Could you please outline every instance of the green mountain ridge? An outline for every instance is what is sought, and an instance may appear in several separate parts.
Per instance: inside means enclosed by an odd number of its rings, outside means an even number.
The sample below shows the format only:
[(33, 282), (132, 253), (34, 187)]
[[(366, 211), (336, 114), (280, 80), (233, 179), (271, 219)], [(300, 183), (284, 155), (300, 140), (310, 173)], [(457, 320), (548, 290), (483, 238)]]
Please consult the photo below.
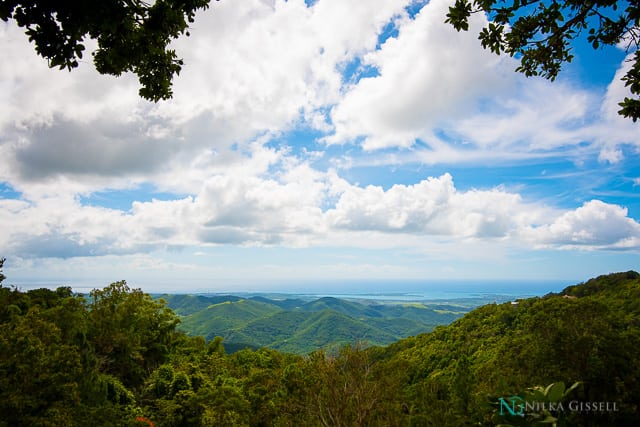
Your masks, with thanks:
[(186, 294), (164, 294), (157, 296), (157, 299), (171, 300), (171, 307), (173, 311), (182, 316), (186, 316), (194, 313), (220, 302), (231, 301), (236, 301), (242, 299), (242, 298), (233, 295), (213, 296), (194, 295)]
[(321, 297), (314, 301), (306, 303), (306, 304), (300, 308), (305, 311), (321, 311), (327, 309), (335, 311), (355, 318), (372, 317), (381, 317), (382, 315), (379, 311), (370, 306), (333, 297)]
[[(640, 358), (637, 351), (640, 347), (640, 274), (632, 271), (597, 277), (584, 283), (567, 287), (560, 293), (499, 304), (489, 304), (475, 309), (447, 326), (435, 328), (433, 332), (399, 340), (386, 347), (373, 350), (382, 370), (390, 372), (402, 370), (406, 373), (401, 388), (407, 397), (416, 399), (415, 420), (440, 419), (439, 425), (462, 425), (471, 421), (466, 414), (487, 414), (487, 395), (504, 396), (521, 395), (527, 387), (561, 382), (565, 384), (581, 383), (572, 398), (587, 402), (616, 402), (617, 413), (592, 412), (585, 414), (567, 412), (556, 414), (571, 425), (615, 426), (636, 425), (640, 417)], [(532, 421), (495, 417), (493, 422), (518, 425), (539, 425)], [(483, 422), (479, 416), (472, 422)]]
[(367, 345), (376, 345), (397, 340), (396, 336), (372, 325), (362, 320), (355, 319), (345, 314), (328, 309), (314, 313), (304, 322), (300, 326), (294, 335), (283, 343), (277, 345), (277, 350), (305, 354), (321, 348), (329, 350), (338, 348), (346, 344), (361, 342)]
[(271, 304), (243, 299), (231, 301), (216, 302), (203, 309), (186, 316), (182, 320), (181, 329), (185, 330), (194, 335), (200, 335), (212, 340), (216, 336), (224, 336), (230, 331), (240, 327), (252, 321), (269, 315), (281, 310), (280, 308)]
[[(320, 297), (311, 301), (295, 298), (275, 299), (259, 296), (244, 298), (230, 295), (216, 296), (170, 295), (166, 294), (161, 297), (182, 317), (180, 329), (194, 336), (198, 335), (210, 340), (218, 336), (223, 338), (226, 348), (236, 350), (246, 347), (253, 348), (267, 347), (281, 351), (303, 354), (322, 348), (335, 350), (346, 344), (360, 341), (364, 346), (385, 345), (405, 337), (430, 331), (436, 326), (450, 323), (470, 309), (458, 306), (455, 311), (433, 309), (420, 303), (400, 304), (365, 303), (332, 297)], [(209, 297), (211, 304), (206, 304)]]

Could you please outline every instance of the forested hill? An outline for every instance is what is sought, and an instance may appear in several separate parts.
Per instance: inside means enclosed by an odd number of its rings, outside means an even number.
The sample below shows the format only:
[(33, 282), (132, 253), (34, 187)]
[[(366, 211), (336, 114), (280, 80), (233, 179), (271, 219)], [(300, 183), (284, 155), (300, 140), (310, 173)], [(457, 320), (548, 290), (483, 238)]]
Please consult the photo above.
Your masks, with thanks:
[(387, 426), (534, 425), (541, 420), (547, 425), (606, 426), (640, 426), (640, 274), (633, 272), (606, 275), (567, 288), (561, 293), (500, 304), (485, 305), (446, 326), (381, 347), (344, 346), (336, 355), (319, 350), (303, 357), (267, 348), (226, 353), (221, 338), (191, 337), (177, 329), (180, 318), (162, 303), (120, 281), (83, 297), (68, 289), (22, 291), (0, 285), (0, 426), (338, 426)]
[(267, 347), (290, 353), (307, 354), (317, 349), (336, 350), (343, 345), (358, 342), (366, 346), (390, 344), (402, 338), (430, 331), (436, 326), (450, 323), (478, 305), (477, 299), (440, 304), (364, 301), (356, 301), (330, 297), (323, 297), (314, 299), (286, 298), (277, 299), (260, 296), (241, 297), (229, 295), (204, 296), (200, 295), (164, 295), (160, 296), (181, 318), (180, 329), (191, 335), (199, 335), (210, 341), (217, 336), (223, 337), (227, 353), (240, 349)]
[[(581, 402), (616, 402), (616, 412), (593, 411), (556, 413), (575, 426), (640, 426), (640, 274), (632, 271), (597, 277), (582, 284), (567, 287), (561, 293), (509, 303), (487, 305), (474, 310), (448, 327), (437, 328), (434, 332), (402, 340), (383, 349), (376, 350), (376, 360), (390, 372), (405, 372), (400, 388), (414, 405), (410, 412), (425, 425), (440, 419), (434, 425), (462, 425), (466, 423), (488, 421), (487, 396), (524, 396), (527, 388), (561, 382), (567, 385), (580, 382), (579, 386), (566, 400), (576, 399)], [(500, 421), (518, 425), (519, 417)]]

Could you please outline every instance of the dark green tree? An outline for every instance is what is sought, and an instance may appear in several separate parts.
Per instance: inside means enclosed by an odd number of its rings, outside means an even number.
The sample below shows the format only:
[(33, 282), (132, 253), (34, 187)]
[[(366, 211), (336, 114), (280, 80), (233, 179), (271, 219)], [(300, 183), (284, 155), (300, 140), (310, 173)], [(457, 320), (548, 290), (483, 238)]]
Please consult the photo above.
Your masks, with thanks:
[(80, 403), (80, 389), (79, 384), (83, 371), (80, 356), (75, 347), (64, 342), (62, 331), (54, 324), (43, 319), (37, 305), (24, 316), (17, 316), (13, 322), (0, 324), (0, 411), (1, 417), (0, 426), (18, 426), (37, 425), (48, 426), (73, 424), (73, 415)]
[(0, 19), (6, 22), (11, 19), (26, 30), (29, 41), (34, 43), (36, 52), (48, 61), (50, 67), (70, 70), (77, 67), (85, 49), (84, 41), (87, 37), (97, 41), (98, 47), (93, 54), (94, 63), (98, 72), (118, 76), (125, 72), (132, 72), (137, 75), (141, 86), (139, 93), (143, 98), (154, 101), (171, 98), (172, 92), (171, 87), (173, 76), (179, 74), (183, 61), (177, 57), (175, 51), (168, 48), (169, 43), (182, 35), (188, 35), (188, 25), (193, 22), (196, 10), (208, 8), (209, 0), (159, 0), (147, 2), (140, 0), (102, 0), (97, 2), (83, 1), (11, 0), (0, 0)]
[[(627, 52), (637, 48), (640, 41), (640, 5), (639, 1), (591, 0), (511, 0), (456, 0), (455, 6), (450, 7), (446, 21), (459, 31), (469, 29), (469, 19), (472, 13), (483, 12), (487, 14), (490, 22), (480, 33), (479, 38), (483, 47), (497, 54), (506, 53), (519, 59), (521, 64), (516, 70), (528, 76), (541, 76), (553, 81), (557, 77), (563, 63), (572, 61), (571, 41), (584, 35), (595, 50), (605, 45), (626, 44)], [(634, 121), (640, 118), (640, 51), (636, 50), (632, 60), (633, 64), (622, 79), (633, 95), (621, 101), (619, 114)]]
[(142, 385), (148, 373), (163, 363), (170, 353), (175, 337), (175, 329), (179, 322), (178, 318), (169, 308), (165, 307), (163, 301), (157, 302), (139, 289), (130, 289), (125, 281), (116, 282), (101, 290), (95, 289), (90, 293), (89, 316), (90, 326), (88, 337), (101, 361), (101, 371), (116, 376), (127, 387), (136, 387)]
[(6, 278), (2, 271), (3, 265), (6, 260), (5, 258), (0, 258), (0, 285)]
[(350, 425), (365, 426), (373, 424), (373, 415), (379, 402), (380, 391), (374, 377), (373, 364), (367, 352), (361, 348), (359, 343), (353, 346), (347, 345), (341, 348), (337, 356), (330, 355), (321, 350), (312, 353), (308, 356), (306, 369), (307, 409), (310, 419), (314, 418), (323, 426), (345, 426)]

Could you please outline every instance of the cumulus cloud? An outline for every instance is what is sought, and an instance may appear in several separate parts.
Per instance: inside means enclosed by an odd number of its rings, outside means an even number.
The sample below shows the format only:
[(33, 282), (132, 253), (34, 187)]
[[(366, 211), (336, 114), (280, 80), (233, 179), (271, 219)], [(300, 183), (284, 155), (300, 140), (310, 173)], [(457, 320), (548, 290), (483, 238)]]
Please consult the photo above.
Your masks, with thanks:
[(167, 160), (180, 147), (170, 140), (159, 138), (140, 138), (140, 123), (121, 123), (115, 128), (112, 123), (100, 120), (85, 124), (55, 116), (50, 124), (30, 127), (26, 130), (29, 135), (28, 141), (16, 144), (5, 152), (12, 157), (20, 177), (28, 181), (41, 180), (63, 174), (85, 176), (90, 175), (117, 176), (125, 174), (152, 172)]
[(220, 2), (199, 15), (189, 37), (175, 41), (175, 48), (185, 60), (184, 70), (175, 80), (175, 98), (167, 102), (152, 105), (138, 98), (134, 76), (116, 78), (98, 75), (87, 60), (71, 73), (49, 70), (45, 61), (35, 55), (22, 30), (11, 22), (2, 24), (0, 35), (4, 56), (0, 71), (0, 81), (4, 88), (0, 96), (0, 143), (6, 155), (0, 160), (0, 179), (26, 191), (28, 187), (56, 176), (92, 176), (93, 190), (125, 187), (127, 177), (136, 181), (161, 179), (157, 171), (194, 169), (194, 159), (201, 159), (214, 150), (220, 160), (237, 144), (243, 144), (265, 134), (279, 134), (302, 120), (316, 128), (327, 128), (322, 110), (339, 99), (342, 92), (342, 67), (355, 57), (375, 48), (380, 31), (387, 23), (405, 14), (404, 7), (412, 1), (377, 0), (369, 2), (325, 0), (308, 7), (303, 0), (269, 2), (251, 0), (240, 4)]
[(120, 227), (122, 223), (121, 215), (118, 211), (91, 207), (82, 207), (74, 200), (58, 198), (49, 198), (33, 203), (22, 202), (14, 200), (0, 200), (0, 208), (3, 231), (0, 243), (5, 250), (22, 257), (57, 257), (64, 258), (87, 255), (100, 255), (121, 250), (116, 243), (119, 238), (112, 227)]
[(499, 188), (458, 191), (450, 174), (428, 178), (414, 185), (395, 185), (386, 190), (380, 187), (349, 184), (334, 173), (321, 173), (310, 168), (308, 163), (293, 163), (283, 168), (278, 179), (253, 175), (215, 176), (207, 180), (196, 195), (174, 200), (155, 200), (134, 203), (129, 211), (82, 205), (77, 198), (52, 197), (29, 203), (18, 200), (0, 200), (0, 223), (3, 229), (0, 245), (17, 257), (67, 257), (144, 253), (159, 249), (205, 245), (275, 245), (287, 247), (303, 247), (329, 245), (369, 247), (373, 242), (360, 239), (365, 232), (383, 236), (379, 243), (383, 247), (414, 246), (443, 239), (447, 241), (488, 240), (562, 248), (635, 249), (640, 241), (640, 226), (623, 207), (594, 200), (575, 210), (561, 211), (523, 201), (521, 195)]
[[(132, 107), (140, 104), (136, 88), (137, 81), (130, 75), (125, 75), (119, 78), (98, 75), (89, 60), (82, 60), (79, 67), (72, 72), (50, 69), (44, 59), (36, 55), (33, 45), (29, 44), (24, 28), (20, 28), (12, 21), (0, 23), (0, 41), (3, 51), (3, 60), (0, 66), (0, 100), (0, 127), (37, 123), (42, 124), (49, 122), (55, 114), (81, 121), (104, 115), (132, 114)], [(93, 43), (88, 42), (89, 49)]]
[[(290, 161), (277, 178), (260, 177), (260, 169), (251, 172), (236, 168), (233, 174), (214, 175), (205, 180), (195, 195), (173, 200), (153, 200), (145, 202), (133, 202), (130, 211), (83, 205), (79, 198), (65, 194), (58, 194), (29, 202), (18, 200), (0, 200), (0, 225), (3, 231), (0, 243), (5, 249), (19, 256), (71, 256), (127, 253), (162, 248), (202, 244), (254, 244), (271, 245), (277, 243), (291, 246), (302, 245), (309, 239), (323, 232), (321, 204), (329, 187), (327, 176), (309, 168), (307, 164)], [(40, 240), (47, 244), (38, 245)]]
[(450, 4), (448, 0), (436, 0), (428, 3), (414, 19), (401, 22), (398, 37), (388, 39), (379, 50), (368, 53), (364, 58), (364, 63), (377, 69), (380, 75), (362, 79), (347, 91), (345, 96), (332, 111), (331, 116), (336, 132), (325, 140), (329, 143), (342, 143), (364, 137), (362, 145), (367, 150), (391, 147), (408, 147), (414, 144), (416, 138), (429, 139), (436, 125), (445, 118), (460, 117), (473, 109), (479, 98), (493, 95), (509, 85), (513, 75), (501, 63), (510, 62), (480, 48), (475, 34), (487, 20), (481, 15), (474, 15), (471, 19), (469, 32), (457, 32), (449, 25), (443, 22)]
[[(634, 146), (636, 150), (640, 149), (640, 134), (635, 123), (630, 120), (619, 115), (618, 112), (621, 108), (618, 104), (626, 97), (632, 97), (629, 86), (628, 88), (621, 79), (628, 71), (632, 65), (633, 53), (629, 53), (625, 58), (618, 69), (613, 79), (607, 88), (601, 107), (602, 122), (596, 124), (593, 132), (597, 135), (596, 140), (601, 148), (599, 156), (599, 160), (603, 162), (614, 163), (618, 163), (624, 159), (621, 147), (626, 144)], [(615, 134), (611, 134), (611, 129), (615, 129)]]
[(628, 217), (628, 210), (622, 206), (608, 204), (598, 200), (593, 200), (585, 203), (580, 207), (572, 211), (565, 212), (549, 224), (542, 225), (531, 229), (527, 234), (535, 243), (547, 245), (566, 247), (608, 248), (637, 248), (640, 244), (640, 224), (633, 219)]
[[(487, 20), (479, 13), (472, 17), (470, 31), (459, 33), (443, 22), (450, 1), (432, 0), (412, 19), (403, 8), (413, 2), (378, 0), (369, 2), (325, 0), (307, 6), (303, 0), (267, 2), (252, 0), (238, 4), (219, 2), (198, 16), (190, 37), (176, 41), (175, 46), (187, 65), (175, 82), (175, 99), (154, 105), (137, 98), (135, 77), (98, 76), (88, 61), (72, 73), (52, 71), (34, 53), (21, 30), (11, 23), (2, 24), (0, 40), (6, 48), (4, 65), (0, 65), (0, 82), (6, 90), (0, 96), (0, 144), (5, 154), (0, 161), (0, 179), (28, 193), (29, 187), (57, 176), (81, 176), (86, 192), (130, 186), (132, 181), (167, 182), (162, 173), (190, 170), (189, 175), (199, 175), (197, 186), (204, 180), (214, 151), (218, 162), (239, 159), (232, 148), (261, 136), (278, 135), (306, 121), (306, 125), (324, 131), (333, 126), (334, 131), (324, 139), (331, 144), (356, 140), (367, 150), (395, 147), (412, 147), (411, 156), (394, 156), (394, 162), (481, 162), (489, 158), (524, 158), (594, 140), (603, 162), (619, 162), (622, 158), (621, 143), (638, 144), (637, 133), (626, 123), (584, 124), (598, 103), (590, 93), (567, 86), (516, 77), (513, 60), (491, 54), (480, 47), (475, 33)], [(378, 75), (345, 82), (342, 69), (356, 59), (378, 70)], [(623, 65), (610, 86), (600, 114), (617, 121), (612, 109), (623, 88), (618, 79), (628, 65)], [(381, 30), (391, 23), (399, 32), (376, 48)], [(182, 188), (182, 192), (194, 194), (197, 187)], [(413, 147), (417, 139), (429, 149)]]
[[(225, 245), (297, 247), (416, 247), (444, 243), (451, 253), (456, 243), (485, 241), (559, 248), (638, 249), (638, 224), (623, 207), (595, 200), (575, 209), (559, 210), (498, 186), (459, 190), (450, 173), (414, 179), (415, 184), (362, 185), (346, 180), (347, 170), (363, 164), (362, 151), (388, 154), (388, 162), (437, 164), (507, 162), (538, 156), (567, 156), (588, 150), (599, 154), (601, 162), (623, 162), (625, 144), (640, 146), (637, 130), (614, 111), (624, 89), (618, 80), (628, 65), (623, 64), (603, 99), (580, 87), (519, 77), (513, 73), (514, 60), (483, 51), (475, 35), (487, 18), (475, 13), (468, 33), (459, 33), (443, 22), (450, 0), (432, 0), (413, 18), (404, 10), (413, 0), (320, 0), (309, 6), (302, 0), (219, 2), (198, 16), (189, 37), (174, 43), (186, 66), (175, 82), (175, 99), (153, 105), (138, 98), (135, 76), (99, 76), (87, 61), (71, 73), (49, 70), (13, 23), (0, 23), (0, 39), (4, 58), (0, 66), (0, 180), (19, 193), (0, 200), (0, 247), (13, 256), (74, 258), (124, 254), (147, 254), (158, 249)], [(169, 200), (139, 199), (120, 209), (92, 206), (85, 200), (100, 190), (136, 189), (144, 186), (166, 193)], [(314, 130), (300, 148), (286, 133), (299, 129)], [(352, 77), (344, 71), (358, 63), (376, 73)], [(381, 32), (390, 25), (398, 32), (379, 45)], [(327, 144), (356, 143), (357, 147), (328, 147), (312, 139), (318, 136)]]
[(186, 64), (183, 72), (177, 81), (174, 101), (160, 106), (157, 112), (173, 120), (195, 111), (210, 110), (215, 116), (242, 123), (243, 128), (258, 130), (279, 130), (305, 117), (315, 126), (323, 126), (314, 111), (338, 100), (341, 94), (342, 80), (340, 65), (375, 47), (378, 35), (383, 26), (403, 11), (410, 0), (396, 1), (375, 0), (363, 3), (358, 1), (322, 0), (308, 7), (303, 0), (266, 2), (251, 0), (240, 4), (220, 2), (212, 6), (211, 10), (198, 16), (191, 38), (178, 41), (177, 46), (184, 55)]
[[(30, 236), (23, 236), (17, 235), (17, 243), (12, 248), (12, 253), (18, 256), (32, 258), (59, 258), (64, 259), (77, 257), (96, 256), (118, 253), (122, 254), (127, 252), (118, 251), (113, 246), (113, 239), (102, 239), (92, 242), (82, 242), (82, 234), (75, 232), (72, 234), (60, 234), (52, 233), (44, 235)], [(142, 248), (136, 248), (136, 253)]]
[(344, 96), (330, 112), (335, 131), (323, 140), (330, 144), (356, 143), (368, 151), (402, 147), (411, 154), (392, 157), (395, 162), (457, 163), (482, 162), (489, 158), (506, 160), (547, 156), (582, 156), (586, 152), (598, 154), (600, 162), (619, 163), (624, 157), (621, 146), (627, 144), (638, 146), (640, 139), (634, 123), (617, 115), (619, 101), (630, 93), (620, 80), (630, 65), (630, 55), (622, 63), (603, 97), (591, 89), (583, 89), (567, 80), (551, 82), (541, 78), (528, 78), (514, 72), (517, 65), (515, 59), (495, 55), (481, 48), (477, 36), (478, 30), (488, 22), (482, 14), (472, 15), (469, 31), (459, 33), (443, 22), (450, 0), (430, 1), (415, 18), (398, 21), (398, 38), (390, 38), (379, 49), (366, 54), (362, 61), (379, 72), (375, 76), (363, 78), (347, 88)]
[(459, 238), (476, 237), (508, 237), (523, 224), (535, 218), (537, 214), (526, 207), (519, 195), (510, 193), (497, 189), (480, 191), (474, 190), (459, 193), (455, 188), (451, 174), (446, 174), (438, 178), (430, 178), (413, 185), (395, 185), (385, 192), (381, 187), (369, 186), (364, 188), (351, 187), (342, 194), (335, 207), (327, 213), (329, 220), (335, 227), (351, 230), (372, 230), (388, 232), (415, 233), (426, 235), (439, 235)]

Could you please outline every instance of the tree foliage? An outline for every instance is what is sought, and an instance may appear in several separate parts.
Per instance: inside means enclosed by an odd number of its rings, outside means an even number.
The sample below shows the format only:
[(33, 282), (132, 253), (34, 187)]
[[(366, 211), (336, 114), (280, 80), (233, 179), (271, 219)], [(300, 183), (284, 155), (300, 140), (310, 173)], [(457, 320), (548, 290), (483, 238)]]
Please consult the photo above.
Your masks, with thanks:
[(365, 345), (385, 345), (405, 337), (432, 330), (437, 325), (448, 324), (483, 302), (475, 300), (464, 306), (450, 306), (438, 304), (418, 304), (408, 305), (386, 304), (371, 304), (326, 297), (311, 301), (296, 299), (281, 301), (264, 297), (246, 299), (230, 295), (207, 296), (181, 295), (163, 295), (169, 306), (181, 316), (180, 330), (192, 335), (200, 335), (210, 340), (220, 335), (229, 350), (234, 349), (267, 347), (290, 353), (307, 354), (317, 349), (334, 347), (336, 349), (359, 340)]
[(89, 337), (94, 344), (96, 353), (101, 357), (102, 370), (121, 379), (126, 386), (140, 386), (148, 372), (161, 364), (169, 353), (175, 329), (179, 321), (170, 309), (164, 307), (164, 303), (156, 301), (139, 289), (131, 290), (124, 281), (116, 282), (101, 290), (95, 289), (90, 293), (91, 301), (88, 315), (92, 325)]
[[(189, 336), (175, 329), (179, 318), (161, 302), (119, 281), (85, 296), (74, 294), (70, 288), (21, 290), (0, 286), (0, 426), (139, 426), (150, 422), (157, 427), (180, 426), (411, 426), (510, 425), (637, 426), (640, 419), (640, 302), (640, 275), (634, 271), (598, 277), (583, 284), (568, 287), (560, 294), (480, 307), (450, 325), (382, 347), (345, 346), (334, 352), (321, 350), (302, 356), (264, 348), (227, 354), (222, 340)], [(616, 411), (559, 411), (550, 406), (537, 407), (522, 416), (496, 411), (500, 398), (558, 404), (570, 399), (580, 402), (616, 402)]]
[(97, 72), (118, 76), (125, 72), (132, 72), (137, 75), (141, 86), (139, 93), (143, 98), (154, 101), (171, 98), (172, 94), (171, 84), (174, 75), (178, 75), (184, 62), (176, 56), (176, 52), (168, 47), (171, 41), (183, 35), (188, 35), (188, 25), (193, 22), (196, 10), (208, 8), (209, 0), (158, 0), (148, 3), (141, 0), (102, 0), (95, 2), (85, 1), (7, 0), (0, 0), (0, 19), (7, 21), (11, 19), (25, 29), (30, 42), (34, 43), (36, 52), (48, 61), (50, 67), (70, 70), (77, 67), (85, 49), (86, 37), (97, 41), (98, 49), (92, 53)]
[(627, 97), (619, 103), (620, 107), (619, 114), (635, 121), (640, 117), (640, 53), (637, 49), (640, 41), (640, 4), (636, 1), (594, 0), (553, 0), (549, 1), (539, 0), (456, 0), (455, 6), (450, 7), (446, 21), (459, 31), (469, 29), (469, 19), (472, 13), (485, 12), (490, 21), (480, 32), (479, 38), (483, 47), (497, 54), (506, 53), (519, 59), (521, 63), (516, 70), (528, 76), (541, 76), (551, 80), (555, 79), (560, 71), (563, 63), (573, 60), (571, 41), (584, 35), (595, 50), (602, 46), (624, 44), (629, 52), (636, 49), (630, 68), (622, 79), (633, 96)]
[(4, 263), (7, 260), (4, 258), (0, 258), (0, 286), (6, 277), (3, 273), (2, 270)]

